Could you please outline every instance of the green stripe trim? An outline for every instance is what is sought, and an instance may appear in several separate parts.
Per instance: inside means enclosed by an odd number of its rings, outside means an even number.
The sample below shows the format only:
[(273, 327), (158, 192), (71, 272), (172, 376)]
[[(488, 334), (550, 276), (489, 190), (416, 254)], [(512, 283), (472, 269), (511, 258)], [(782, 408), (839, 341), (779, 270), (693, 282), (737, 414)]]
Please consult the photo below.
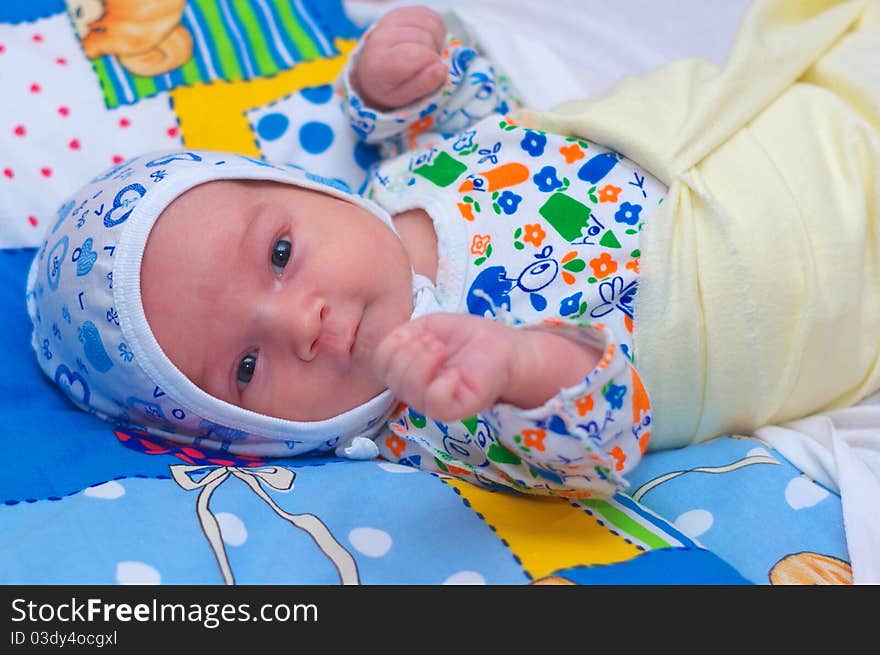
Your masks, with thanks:
[(261, 32), (259, 22), (247, 0), (233, 0), (233, 6), (250, 46), (249, 51), (256, 61), (257, 73), (262, 76), (270, 76), (279, 72), (279, 68), (277, 67), (264, 44), (267, 37)]
[(238, 63), (231, 41), (231, 36), (224, 25), (220, 11), (215, 0), (201, 1), (195, 2), (201, 11), (207, 24), (202, 26), (208, 30), (215, 47), (224, 79), (231, 80), (243, 79), (244, 75)]
[(193, 56), (182, 66), (178, 69), (183, 78), (186, 85), (192, 85), (202, 81), (198, 66), (195, 60), (195, 56)]
[(284, 28), (296, 46), (304, 60), (313, 59), (319, 57), (320, 53), (314, 41), (302, 27), (300, 18), (294, 14), (293, 10), (290, 4), (287, 0), (273, 0), (272, 3), (281, 19)]
[(152, 97), (157, 91), (156, 83), (152, 77), (146, 77), (135, 75), (129, 75), (137, 100)]
[(658, 535), (607, 501), (583, 499), (582, 504), (600, 514), (611, 524), (653, 549), (670, 547), (672, 545), (664, 540)]
[(113, 108), (119, 105), (119, 100), (111, 76), (102, 57), (91, 60), (95, 71), (97, 75), (105, 97), (106, 103), (108, 108)]

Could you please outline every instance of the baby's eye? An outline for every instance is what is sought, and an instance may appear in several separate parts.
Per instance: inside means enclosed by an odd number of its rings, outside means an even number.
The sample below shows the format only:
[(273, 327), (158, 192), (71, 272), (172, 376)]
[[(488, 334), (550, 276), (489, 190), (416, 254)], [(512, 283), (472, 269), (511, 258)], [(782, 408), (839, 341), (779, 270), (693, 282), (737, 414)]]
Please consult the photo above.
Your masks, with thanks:
[(276, 275), (280, 276), (290, 257), (291, 251), (291, 244), (289, 240), (283, 238), (276, 241), (272, 249), (270, 258), (273, 269)]
[(239, 390), (243, 390), (246, 385), (250, 382), (254, 374), (257, 360), (256, 353), (250, 353), (240, 360), (237, 373), (237, 381)]

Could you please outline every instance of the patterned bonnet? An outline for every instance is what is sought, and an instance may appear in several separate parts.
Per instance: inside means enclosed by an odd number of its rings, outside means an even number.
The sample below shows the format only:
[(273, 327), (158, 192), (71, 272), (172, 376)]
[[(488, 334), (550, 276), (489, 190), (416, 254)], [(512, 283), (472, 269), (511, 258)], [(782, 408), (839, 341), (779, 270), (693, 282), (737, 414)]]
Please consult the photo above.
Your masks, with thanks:
[[(279, 165), (237, 154), (197, 150), (146, 154), (120, 164), (96, 177), (60, 207), (56, 219), (47, 226), (47, 236), (29, 268), (26, 305), (33, 324), (32, 344), (42, 369), (78, 407), (118, 426), (143, 431), (172, 440), (242, 455), (289, 456), (333, 450), (337, 455), (360, 459), (376, 457), (378, 451), (372, 439), (384, 425), (395, 401), (387, 390), (361, 405), (327, 420), (298, 422), (263, 415), (235, 406), (208, 394), (185, 377), (164, 354), (147, 323), (140, 293), (140, 272), (142, 257), (150, 230), (165, 207), (186, 190), (211, 180), (240, 179), (276, 181), (326, 193), (363, 207), (393, 229), (390, 216), (375, 203), (352, 194), (341, 180), (321, 178), (293, 165)], [(414, 317), (437, 308), (430, 282), (414, 274)]]

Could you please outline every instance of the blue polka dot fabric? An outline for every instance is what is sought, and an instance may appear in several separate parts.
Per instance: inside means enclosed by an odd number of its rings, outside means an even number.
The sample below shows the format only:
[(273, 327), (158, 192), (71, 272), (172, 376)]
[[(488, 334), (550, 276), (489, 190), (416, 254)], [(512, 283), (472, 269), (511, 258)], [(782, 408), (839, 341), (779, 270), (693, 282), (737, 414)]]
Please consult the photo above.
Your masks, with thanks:
[(304, 89), (280, 100), (247, 112), (248, 121), (259, 149), (267, 159), (297, 165), (315, 173), (342, 183), (353, 191), (360, 191), (365, 184), (369, 168), (380, 159), (377, 146), (364, 143), (353, 130), (335, 95), (333, 85), (327, 84)]

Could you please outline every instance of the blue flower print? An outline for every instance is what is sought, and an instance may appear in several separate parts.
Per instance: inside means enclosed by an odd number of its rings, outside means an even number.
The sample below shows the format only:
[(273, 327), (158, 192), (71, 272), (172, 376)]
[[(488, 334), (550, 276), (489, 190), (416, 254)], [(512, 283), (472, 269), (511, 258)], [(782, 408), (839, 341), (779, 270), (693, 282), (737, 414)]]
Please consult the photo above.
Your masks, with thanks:
[(542, 155), (544, 151), (546, 143), (546, 136), (527, 129), (526, 133), (521, 142), (521, 148), (533, 157), (537, 157)]
[(638, 280), (632, 280), (627, 284), (622, 276), (616, 276), (608, 280), (603, 280), (599, 286), (599, 295), (603, 302), (593, 308), (590, 312), (591, 318), (601, 318), (610, 313), (616, 308), (631, 318), (633, 317), (633, 302), (638, 289)]
[(129, 362), (133, 361), (134, 355), (124, 342), (120, 342), (118, 345), (118, 349), (120, 356), (125, 362)]
[(562, 186), (563, 183), (557, 178), (556, 169), (552, 166), (547, 165), (543, 167), (539, 172), (534, 175), (532, 179), (541, 192), (550, 192)]
[(497, 201), (497, 203), (502, 210), (508, 215), (514, 214), (516, 211), (523, 197), (510, 191), (504, 191)]
[(501, 148), (501, 142), (496, 142), (492, 148), (483, 148), (478, 151), (478, 154), (483, 156), (476, 163), (481, 164), (489, 160), (493, 166), (498, 163), (498, 158), (497, 154)]
[(632, 226), (637, 224), (639, 220), (642, 206), (637, 204), (632, 204), (628, 202), (622, 202), (614, 217), (618, 223), (624, 223)]
[(623, 404), (623, 399), (627, 391), (627, 387), (623, 385), (615, 385), (614, 383), (610, 383), (604, 390), (603, 395), (613, 410), (617, 410), (622, 408)]
[(473, 138), (476, 134), (476, 130), (470, 130), (460, 134), (453, 145), (453, 149), (457, 152), (473, 147)]
[(560, 304), (560, 316), (567, 316), (578, 312), (581, 300), (582, 292), (578, 292), (562, 300)]

